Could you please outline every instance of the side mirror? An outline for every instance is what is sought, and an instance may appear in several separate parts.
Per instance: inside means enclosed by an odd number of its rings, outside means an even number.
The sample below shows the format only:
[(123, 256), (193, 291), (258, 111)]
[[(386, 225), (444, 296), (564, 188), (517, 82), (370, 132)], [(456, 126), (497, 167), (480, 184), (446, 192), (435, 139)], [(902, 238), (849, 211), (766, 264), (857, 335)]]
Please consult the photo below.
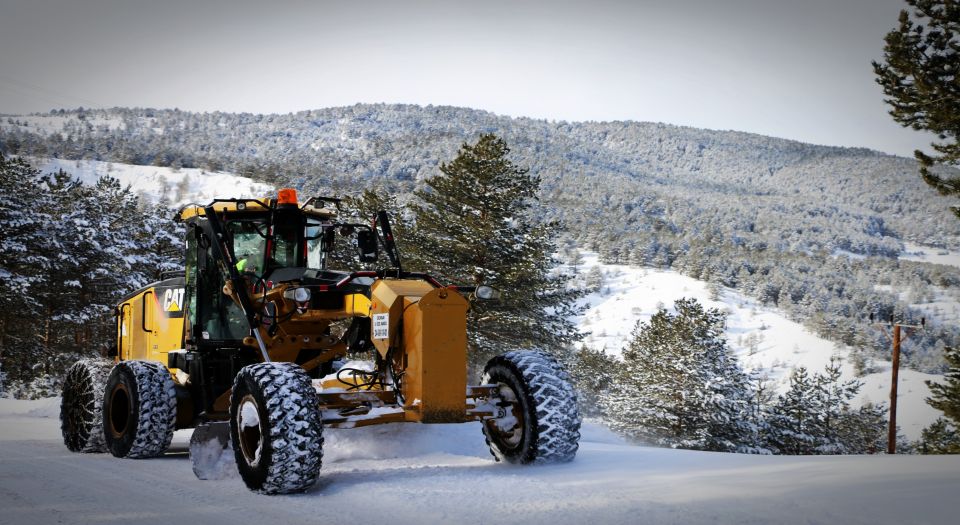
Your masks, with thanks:
[(372, 230), (361, 229), (356, 232), (358, 253), (360, 262), (367, 263), (376, 262), (378, 259), (378, 244), (376, 236)]

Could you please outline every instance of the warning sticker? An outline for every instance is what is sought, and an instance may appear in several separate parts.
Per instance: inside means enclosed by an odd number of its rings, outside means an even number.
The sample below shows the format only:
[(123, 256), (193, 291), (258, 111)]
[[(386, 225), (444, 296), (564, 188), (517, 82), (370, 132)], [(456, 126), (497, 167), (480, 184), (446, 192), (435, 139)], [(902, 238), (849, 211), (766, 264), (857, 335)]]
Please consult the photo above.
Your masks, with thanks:
[(374, 314), (372, 320), (373, 339), (389, 339), (389, 314)]

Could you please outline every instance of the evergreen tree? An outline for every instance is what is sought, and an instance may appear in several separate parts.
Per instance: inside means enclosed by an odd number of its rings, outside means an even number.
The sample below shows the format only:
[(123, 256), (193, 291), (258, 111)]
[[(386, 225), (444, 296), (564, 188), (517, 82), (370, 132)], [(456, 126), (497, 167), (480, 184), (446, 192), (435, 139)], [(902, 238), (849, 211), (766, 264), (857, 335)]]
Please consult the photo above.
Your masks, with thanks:
[(5, 293), (0, 294), (0, 360), (7, 382), (16, 382), (30, 377), (41, 348), (35, 328), (37, 323), (24, 321), (39, 319), (44, 309), (38, 294), (48, 287), (49, 271), (54, 254), (47, 242), (45, 233), (51, 219), (42, 202), (47, 197), (39, 171), (20, 158), (8, 158), (0, 153), (0, 192), (4, 196), (0, 201), (0, 230), (3, 234), (0, 244), (0, 277)]
[(840, 381), (842, 373), (839, 359), (832, 357), (822, 374), (816, 374), (814, 380), (815, 395), (819, 406), (818, 422), (820, 431), (818, 437), (820, 442), (815, 451), (819, 454), (838, 454), (849, 453), (844, 439), (846, 420), (851, 417), (850, 402), (856, 395), (862, 385), (855, 380), (844, 382)]
[(624, 362), (608, 392), (601, 397), (605, 414), (614, 429), (633, 438), (660, 446), (725, 451), (745, 450), (751, 448), (749, 417), (751, 395), (747, 377), (741, 370), (724, 339), (725, 315), (716, 309), (705, 310), (695, 299), (679, 299), (674, 304), (675, 314), (663, 308), (653, 315), (649, 323), (639, 322), (633, 332), (630, 343), (623, 353)]
[(885, 437), (886, 419), (884, 409), (868, 404), (854, 411), (849, 405), (862, 386), (857, 380), (841, 382), (841, 367), (838, 359), (831, 359), (823, 373), (816, 373), (811, 376), (805, 367), (796, 367), (790, 378), (790, 389), (766, 409), (766, 442), (768, 447), (776, 453), (794, 455), (827, 454), (853, 454), (874, 453), (882, 449)]
[(960, 349), (947, 347), (944, 351), (944, 357), (948, 364), (948, 369), (944, 377), (944, 383), (929, 381), (925, 382), (931, 391), (931, 396), (926, 400), (929, 405), (943, 412), (946, 418), (940, 418), (934, 423), (924, 429), (921, 444), (921, 450), (925, 453), (939, 454), (948, 453), (960, 453), (960, 434), (957, 430), (960, 426)]
[(147, 206), (142, 210), (143, 220), (136, 241), (140, 248), (140, 255), (134, 262), (134, 272), (137, 279), (149, 283), (182, 271), (184, 267), (183, 256), (183, 242), (186, 228), (181, 224), (173, 220), (174, 213), (169, 204), (168, 200), (162, 198), (155, 205)]
[(502, 293), (499, 301), (478, 301), (473, 304), (468, 315), (469, 357), (473, 367), (480, 367), (492, 356), (515, 348), (540, 348), (567, 360), (573, 343), (580, 337), (569, 317), (576, 312), (574, 302), (579, 293), (568, 289), (566, 276), (552, 270), (558, 264), (553, 258), (560, 229), (558, 223), (538, 221), (536, 202), (540, 178), (517, 166), (508, 158), (510, 151), (503, 139), (487, 133), (475, 145), (464, 144), (454, 160), (439, 167), (443, 175), (426, 179), (427, 188), (415, 192), (420, 202), (413, 206), (419, 255), (429, 272), (446, 282), (464, 285), (490, 285)]
[(578, 389), (578, 402), (580, 406), (580, 413), (585, 416), (597, 416), (601, 414), (601, 398), (608, 390), (615, 379), (616, 372), (619, 364), (616, 358), (607, 354), (601, 350), (594, 350), (584, 346), (574, 355), (569, 371), (574, 382)]
[[(419, 257), (420, 249), (409, 211), (401, 204), (396, 193), (386, 187), (375, 187), (364, 190), (359, 196), (346, 197), (342, 204), (341, 221), (359, 221), (364, 224), (372, 224), (378, 212), (382, 210), (388, 213), (396, 245), (402, 259), (401, 263), (407, 271), (422, 271), (424, 264)], [(364, 266), (359, 261), (355, 246), (349, 246), (343, 237), (338, 236), (338, 243), (333, 255), (335, 263), (342, 269), (354, 269)], [(373, 266), (384, 266), (383, 262), (373, 263)], [(388, 256), (381, 252), (380, 256), (383, 260)]]
[[(63, 370), (79, 357), (96, 355), (114, 339), (113, 307), (119, 297), (157, 278), (157, 270), (177, 266), (178, 253), (172, 260), (169, 248), (178, 244), (180, 236), (169, 219), (170, 211), (157, 208), (142, 210), (137, 197), (112, 178), (104, 178), (91, 186), (81, 184), (62, 171), (43, 176), (23, 160), (0, 158), (0, 185), (7, 197), (0, 204), (0, 225), (4, 233), (0, 246), (0, 277), (6, 289), (18, 291), (0, 297), (0, 365), (5, 377), (5, 389), (17, 395), (52, 395)], [(43, 389), (30, 392), (30, 383), (35, 380)], [(154, 216), (162, 211), (165, 216), (161, 221)]]
[(934, 423), (924, 429), (922, 433), (921, 441), (918, 445), (920, 452), (924, 454), (956, 454), (960, 453), (960, 435), (952, 424), (943, 418), (938, 418)]
[[(887, 96), (886, 102), (892, 107), (890, 113), (896, 121), (905, 127), (932, 132), (942, 141), (931, 145), (936, 154), (930, 156), (918, 150), (914, 154), (920, 163), (921, 177), (943, 195), (960, 196), (960, 177), (953, 176), (945, 179), (929, 169), (938, 163), (953, 165), (960, 163), (960, 88), (957, 81), (960, 76), (960, 48), (956, 45), (960, 36), (960, 4), (953, 0), (905, 0), (913, 11), (901, 10), (899, 17), (899, 26), (885, 36), (884, 63), (872, 62), (878, 81)], [(960, 218), (960, 206), (952, 209)]]
[(598, 265), (592, 267), (587, 273), (584, 283), (586, 290), (592, 293), (600, 293), (603, 288), (605, 280), (601, 267)]
[(768, 444), (771, 449), (781, 454), (802, 455), (813, 454), (818, 442), (817, 435), (819, 431), (817, 423), (818, 408), (816, 404), (815, 385), (806, 368), (802, 366), (794, 369), (790, 377), (790, 388), (786, 393), (778, 397), (777, 401), (770, 409), (767, 419), (769, 426)]
[[(876, 454), (885, 450), (887, 437), (887, 410), (885, 404), (875, 405), (868, 403), (856, 410), (843, 413), (837, 426), (837, 433), (840, 441), (843, 445), (845, 454)], [(906, 450), (898, 444), (898, 451)]]
[(948, 364), (948, 369), (944, 377), (944, 383), (926, 382), (931, 392), (931, 397), (926, 400), (929, 405), (941, 411), (955, 427), (960, 427), (960, 348), (945, 348), (944, 357)]

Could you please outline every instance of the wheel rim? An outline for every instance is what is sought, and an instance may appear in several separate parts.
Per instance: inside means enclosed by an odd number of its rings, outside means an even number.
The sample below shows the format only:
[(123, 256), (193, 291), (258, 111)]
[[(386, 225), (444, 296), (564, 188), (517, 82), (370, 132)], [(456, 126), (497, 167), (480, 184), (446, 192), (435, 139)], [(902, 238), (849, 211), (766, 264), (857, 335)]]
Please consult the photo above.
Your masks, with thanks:
[(237, 416), (237, 431), (240, 448), (246, 462), (251, 466), (258, 466), (263, 449), (263, 440), (262, 423), (257, 402), (252, 395), (246, 395), (239, 404)]
[(130, 418), (130, 396), (129, 392), (124, 384), (118, 383), (111, 392), (110, 401), (110, 412), (109, 417), (111, 434), (116, 438), (121, 437), (127, 430)]
[(525, 425), (525, 420), (520, 400), (514, 390), (506, 384), (498, 383), (498, 390), (501, 401), (496, 404), (503, 409), (503, 416), (487, 419), (485, 423), (489, 435), (508, 449), (515, 449), (521, 446), (523, 438), (523, 432)]

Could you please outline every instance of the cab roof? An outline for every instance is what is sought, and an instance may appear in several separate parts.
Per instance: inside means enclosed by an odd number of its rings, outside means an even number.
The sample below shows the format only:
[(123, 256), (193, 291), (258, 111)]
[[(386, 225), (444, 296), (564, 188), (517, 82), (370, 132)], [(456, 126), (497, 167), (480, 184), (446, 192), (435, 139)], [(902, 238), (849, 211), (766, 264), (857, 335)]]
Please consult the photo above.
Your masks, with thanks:
[(239, 199), (216, 199), (205, 205), (192, 203), (186, 205), (179, 210), (175, 218), (179, 221), (186, 221), (205, 216), (205, 207), (212, 206), (216, 212), (225, 214), (229, 216), (238, 217), (257, 214), (274, 209), (281, 209), (295, 206), (306, 215), (320, 219), (332, 219), (338, 215), (338, 210), (334, 207), (329, 207), (330, 203), (337, 204), (337, 199), (319, 198), (311, 198), (306, 201), (283, 202), (275, 198), (241, 198)]

